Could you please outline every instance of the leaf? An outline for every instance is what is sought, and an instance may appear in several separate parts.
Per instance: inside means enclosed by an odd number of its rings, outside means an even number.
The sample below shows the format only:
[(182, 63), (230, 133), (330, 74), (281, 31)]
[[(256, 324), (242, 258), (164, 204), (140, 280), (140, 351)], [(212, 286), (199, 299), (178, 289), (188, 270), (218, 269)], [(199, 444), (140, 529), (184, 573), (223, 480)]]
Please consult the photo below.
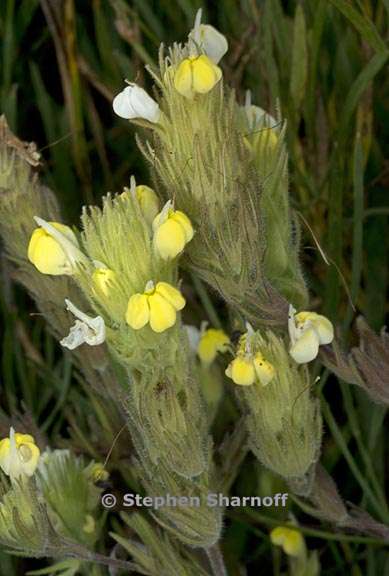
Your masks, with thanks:
[(369, 45), (377, 52), (383, 52), (387, 49), (384, 41), (381, 37), (372, 21), (363, 14), (362, 14), (347, 0), (329, 0), (353, 25), (358, 31)]
[(348, 125), (362, 95), (370, 83), (383, 67), (387, 61), (389, 56), (389, 51), (387, 51), (376, 54), (362, 70), (353, 83), (347, 95), (343, 109), (340, 117), (339, 136), (340, 139), (345, 138), (347, 134)]
[(295, 105), (296, 110), (300, 109), (305, 93), (307, 81), (307, 71), (308, 63), (307, 50), (306, 27), (305, 19), (303, 9), (299, 3), (296, 10), (294, 22), (293, 41), (292, 63), (290, 83), (290, 92)]

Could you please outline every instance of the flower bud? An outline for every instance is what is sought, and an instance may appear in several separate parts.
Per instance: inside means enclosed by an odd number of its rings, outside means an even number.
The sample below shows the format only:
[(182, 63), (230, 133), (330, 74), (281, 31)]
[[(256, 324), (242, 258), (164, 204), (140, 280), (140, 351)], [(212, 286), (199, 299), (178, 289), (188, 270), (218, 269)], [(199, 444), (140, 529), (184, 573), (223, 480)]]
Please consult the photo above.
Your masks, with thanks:
[(222, 77), (222, 70), (215, 64), (204, 54), (199, 56), (191, 56), (183, 60), (179, 65), (175, 73), (174, 80), (174, 86), (179, 93), (189, 99), (191, 99), (197, 94), (205, 94), (212, 90)]
[(16, 433), (11, 426), (9, 438), (2, 439), (0, 442), (0, 468), (12, 479), (16, 479), (24, 475), (29, 476), (33, 475), (38, 464), (40, 455), (40, 451), (32, 435)]
[(185, 305), (185, 300), (178, 290), (166, 282), (158, 282), (155, 287), (151, 280), (146, 286), (143, 294), (137, 293), (130, 297), (128, 304), (126, 315), (126, 321), (129, 326), (135, 330), (139, 330), (149, 323), (152, 330), (157, 333), (163, 332), (175, 324), (177, 311), (183, 309)]
[(83, 459), (75, 456), (68, 450), (52, 450), (47, 449), (42, 455), (37, 474), (37, 484), (45, 499), (49, 517), (54, 527), (59, 534), (90, 546), (99, 535), (95, 518), (97, 508), (100, 503), (101, 490), (92, 482), (88, 473), (90, 468), (85, 466)]
[(28, 248), (28, 258), (41, 273), (52, 275), (60, 275), (64, 274), (71, 275), (73, 272), (73, 266), (78, 259), (78, 255), (81, 254), (76, 236), (68, 226), (55, 222), (46, 222), (39, 218), (34, 218), (42, 226), (33, 231)]
[(163, 494), (167, 494), (178, 497), (182, 496), (198, 499), (199, 505), (170, 506), (162, 506), (155, 512), (154, 516), (158, 523), (181, 542), (191, 547), (200, 548), (208, 548), (217, 542), (220, 537), (222, 526), (222, 510), (219, 506), (207, 506), (207, 498), (210, 492), (216, 491), (212, 484), (211, 475), (206, 472), (197, 477), (195, 481), (173, 473), (162, 460), (154, 467), (151, 462), (142, 463), (142, 467), (137, 463), (136, 471), (141, 478), (148, 495), (154, 497)]
[(92, 463), (85, 469), (85, 473), (87, 477), (91, 479), (93, 483), (104, 482), (108, 480), (109, 476), (109, 472), (107, 471), (102, 463), (96, 462), (98, 463)]
[(96, 268), (92, 275), (92, 281), (95, 289), (100, 291), (103, 295), (107, 297), (109, 296), (110, 288), (115, 279), (116, 275), (115, 272), (107, 268)]
[(30, 482), (24, 477), (20, 477), (19, 481), (11, 483), (13, 484), (7, 489), (5, 481), (0, 484), (0, 541), (2, 545), (8, 549), (12, 549), (20, 554), (31, 556), (43, 555), (47, 552), (47, 548), (50, 543), (50, 537), (53, 532), (49, 524), (45, 508), (40, 502), (39, 497), (34, 487), (34, 484)]
[(132, 119), (139, 118), (144, 119), (152, 123), (157, 123), (160, 118), (160, 110), (158, 105), (147, 93), (144, 89), (132, 83), (122, 90), (113, 100), (113, 108), (115, 113), (122, 118), (127, 119)]
[(153, 241), (154, 249), (160, 256), (164, 260), (172, 259), (179, 255), (184, 249), (186, 244), (192, 239), (194, 234), (191, 222), (187, 216), (182, 211), (174, 211), (171, 207), (171, 202), (168, 201), (161, 212), (154, 218), (153, 225), (154, 234)]
[(331, 343), (334, 337), (334, 331), (332, 323), (326, 317), (313, 312), (304, 311), (297, 314), (293, 306), (290, 306), (288, 324), (290, 340), (291, 340), (290, 354), (297, 363), (301, 364), (309, 362), (315, 359), (318, 354), (320, 345), (325, 345)]
[(135, 194), (140, 206), (142, 212), (147, 222), (151, 225), (153, 221), (157, 215), (159, 211), (159, 200), (153, 189), (145, 185), (140, 185), (135, 187)]

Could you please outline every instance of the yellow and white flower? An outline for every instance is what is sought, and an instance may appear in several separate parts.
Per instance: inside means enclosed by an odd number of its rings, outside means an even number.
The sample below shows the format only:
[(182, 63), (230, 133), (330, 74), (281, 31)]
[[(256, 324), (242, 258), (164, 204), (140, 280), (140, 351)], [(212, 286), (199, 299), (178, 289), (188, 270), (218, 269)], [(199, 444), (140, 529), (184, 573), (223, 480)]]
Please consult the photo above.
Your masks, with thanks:
[(332, 323), (324, 316), (314, 312), (302, 311), (296, 314), (294, 307), (290, 304), (289, 311), (288, 326), (291, 345), (289, 350), (290, 354), (296, 362), (300, 364), (307, 363), (313, 360), (317, 357), (320, 345), (330, 344), (334, 337), (334, 331)]
[(80, 310), (69, 300), (65, 298), (66, 309), (70, 311), (77, 319), (74, 325), (71, 327), (68, 335), (59, 342), (62, 346), (72, 350), (85, 343), (91, 346), (96, 346), (102, 344), (105, 340), (106, 333), (104, 320), (101, 316), (91, 317)]
[(73, 274), (76, 264), (86, 259), (81, 251), (76, 237), (73, 231), (68, 226), (55, 222), (47, 222), (39, 217), (35, 216), (34, 219), (40, 227), (34, 230), (31, 237), (28, 248), (28, 260), (42, 273), (50, 275), (69, 275)]
[(168, 201), (160, 213), (155, 218), (152, 225), (154, 233), (153, 238), (153, 245), (155, 250), (163, 260), (167, 260), (172, 259), (179, 255), (184, 249), (186, 245), (193, 238), (194, 232), (190, 219), (183, 212), (173, 209), (171, 201)]
[(160, 110), (157, 102), (152, 98), (148, 94), (145, 90), (134, 83), (131, 83), (118, 94), (117, 94), (113, 101), (113, 109), (116, 114), (122, 118), (127, 119), (132, 119), (139, 118), (144, 119), (152, 123), (158, 123), (160, 116)]
[(144, 292), (132, 295), (129, 300), (126, 315), (126, 321), (129, 326), (135, 330), (138, 330), (149, 324), (152, 330), (157, 333), (163, 332), (173, 326), (176, 321), (177, 311), (182, 310), (186, 304), (185, 300), (179, 291), (168, 283), (164, 282), (158, 282), (155, 287), (153, 282), (149, 281), (146, 286)]
[(0, 442), (0, 466), (4, 473), (8, 475), (12, 479), (17, 479), (24, 475), (29, 476), (33, 475), (37, 467), (40, 455), (40, 451), (34, 439), (31, 435), (27, 434), (16, 433), (11, 426), (9, 438), (2, 439)]

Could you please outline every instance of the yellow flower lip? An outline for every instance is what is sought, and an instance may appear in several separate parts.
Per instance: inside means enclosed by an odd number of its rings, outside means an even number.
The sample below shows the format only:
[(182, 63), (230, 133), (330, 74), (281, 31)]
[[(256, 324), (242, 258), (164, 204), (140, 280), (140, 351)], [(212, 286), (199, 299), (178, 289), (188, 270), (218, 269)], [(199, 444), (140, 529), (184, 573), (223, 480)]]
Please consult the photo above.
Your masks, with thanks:
[(126, 313), (126, 321), (129, 326), (135, 330), (139, 330), (149, 324), (152, 330), (157, 333), (163, 332), (175, 324), (177, 316), (177, 312), (184, 308), (186, 303), (185, 300), (179, 291), (167, 282), (159, 282), (154, 286), (153, 282), (149, 281), (146, 286), (144, 292), (132, 295), (129, 300)]
[(235, 384), (245, 386), (249, 386), (255, 383), (255, 371), (253, 363), (250, 359), (243, 356), (238, 356), (230, 363), (225, 372), (228, 377), (232, 379)]
[(217, 353), (223, 353), (227, 350), (230, 340), (227, 334), (223, 330), (210, 328), (202, 333), (198, 346), (197, 352), (200, 359), (203, 364), (209, 365), (215, 360)]
[(222, 70), (207, 56), (203, 54), (198, 56), (191, 55), (183, 60), (179, 65), (174, 76), (174, 85), (177, 91), (186, 98), (191, 99), (197, 94), (207, 94), (219, 82), (222, 76)]
[(5, 438), (0, 441), (0, 466), (4, 473), (8, 475), (12, 479), (16, 479), (24, 475), (29, 476), (33, 475), (37, 466), (40, 455), (40, 449), (36, 446), (34, 438), (31, 435), (18, 433), (17, 434), (11, 426), (9, 438)]
[(271, 531), (270, 535), (271, 541), (274, 545), (281, 546), (285, 553), (290, 556), (296, 557), (300, 556), (304, 554), (305, 546), (303, 537), (299, 531), (291, 528), (285, 527), (276, 527)]
[(155, 218), (152, 225), (154, 233), (153, 238), (153, 244), (155, 252), (164, 260), (171, 260), (178, 256), (184, 249), (186, 245), (192, 240), (194, 233), (191, 221), (182, 211), (174, 210), (170, 201), (168, 201), (160, 213)]

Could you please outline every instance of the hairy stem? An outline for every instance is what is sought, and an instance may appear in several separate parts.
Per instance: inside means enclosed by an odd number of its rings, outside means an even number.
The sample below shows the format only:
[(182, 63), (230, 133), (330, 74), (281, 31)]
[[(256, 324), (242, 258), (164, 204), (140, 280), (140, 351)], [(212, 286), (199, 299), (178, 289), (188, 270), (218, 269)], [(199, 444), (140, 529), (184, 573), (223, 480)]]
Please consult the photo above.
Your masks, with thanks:
[(228, 576), (223, 557), (220, 550), (219, 546), (216, 544), (211, 547), (206, 549), (207, 556), (213, 572), (213, 576)]

